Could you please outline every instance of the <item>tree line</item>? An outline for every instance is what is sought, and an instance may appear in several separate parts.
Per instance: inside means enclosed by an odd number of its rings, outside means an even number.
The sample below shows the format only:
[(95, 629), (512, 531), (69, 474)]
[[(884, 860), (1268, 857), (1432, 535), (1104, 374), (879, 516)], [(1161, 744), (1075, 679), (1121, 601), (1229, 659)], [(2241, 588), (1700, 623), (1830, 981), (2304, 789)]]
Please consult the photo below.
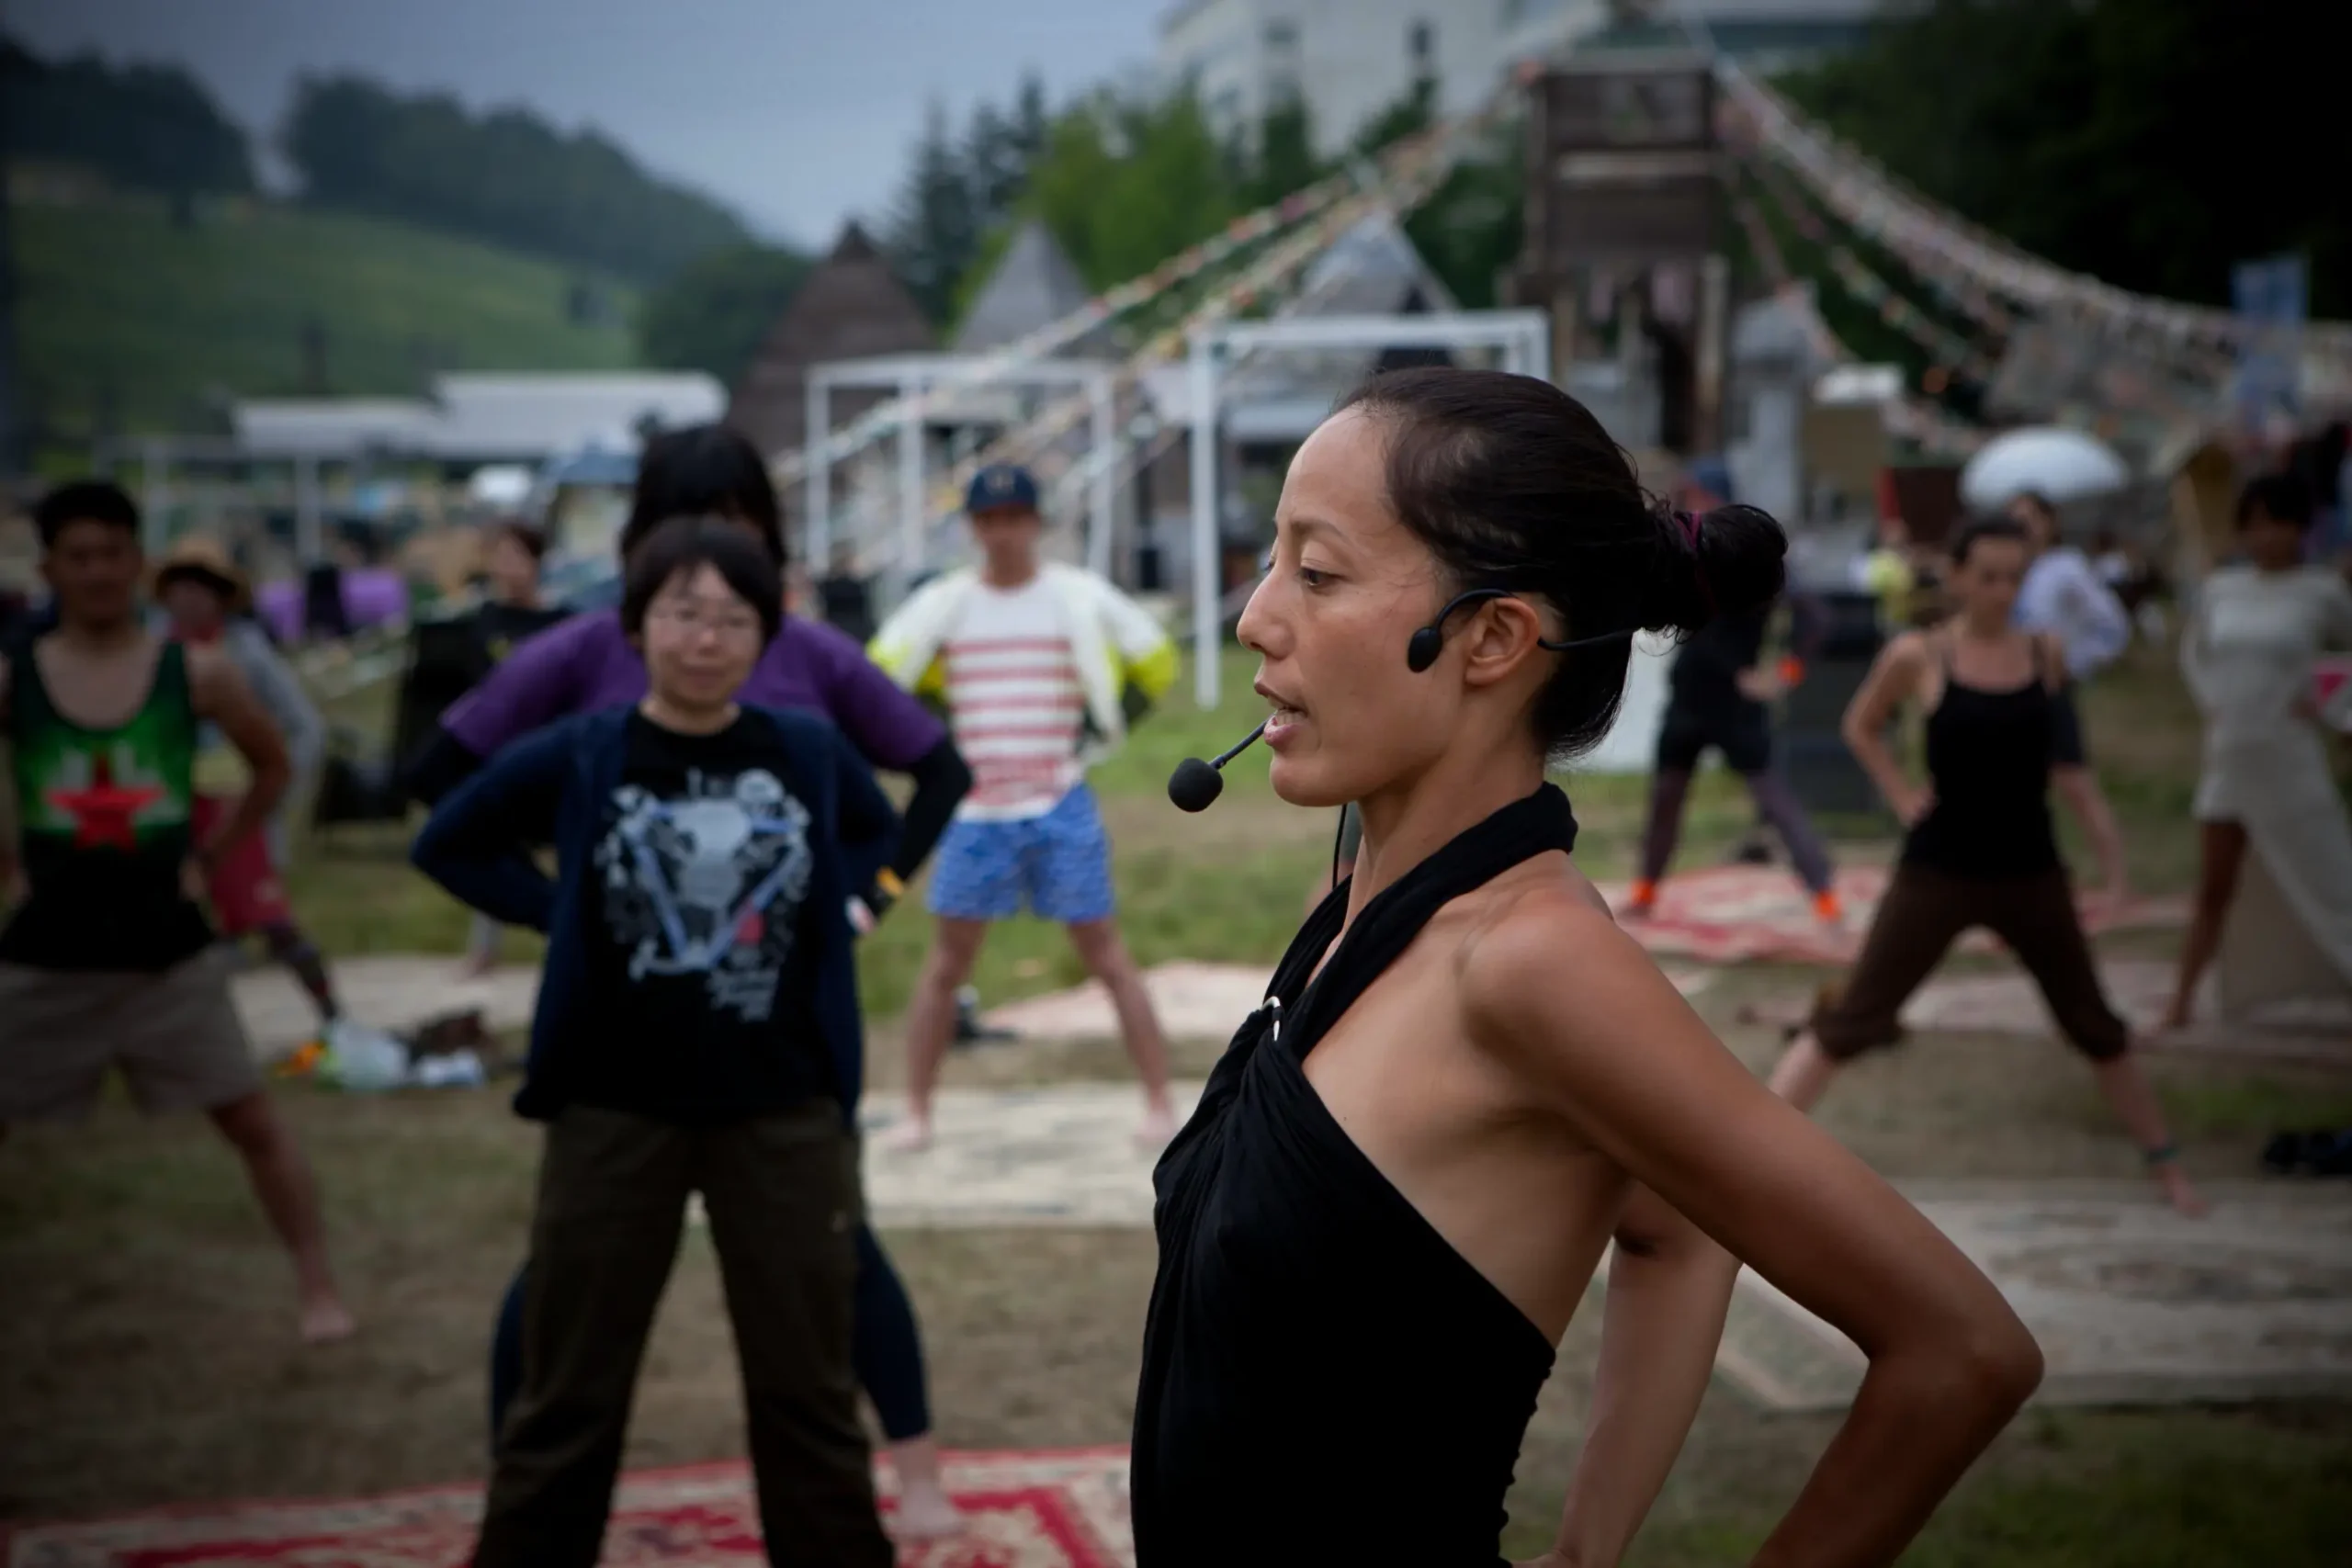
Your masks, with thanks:
[(254, 187), (254, 169), (246, 136), (190, 74), (175, 67), (134, 64), (117, 69), (92, 54), (59, 62), (44, 61), (13, 39), (0, 35), (0, 143), (10, 159), (85, 168), (126, 188), (183, 199), (200, 195), (247, 193)]
[(2344, 178), (2343, 62), (2312, 25), (2324, 10), (2265, 0), (2226, 6), (2204, 0), (1936, 0), (1872, 31), (1861, 46), (1783, 78), (1788, 93), (1826, 125), (1930, 197), (2047, 260), (2132, 290), (2188, 301), (2228, 304), (2232, 263), (2290, 250), (2308, 254), (2313, 314), (2352, 317), (2352, 182)]
[(283, 151), (302, 176), (304, 199), (314, 205), (412, 221), (615, 272), (638, 281), (658, 281), (710, 251), (747, 242), (750, 231), (731, 210), (707, 196), (649, 174), (623, 149), (593, 129), (565, 133), (528, 110), (503, 107), (475, 114), (447, 94), (402, 95), (355, 75), (302, 79), (280, 139)]
[[(1431, 123), (1431, 107), (1424, 94), (1410, 95), (1356, 130), (1335, 158), (1318, 157), (1308, 108), (1295, 102), (1278, 107), (1246, 136), (1221, 140), (1192, 93), (1104, 87), (1049, 114), (1039, 88), (1030, 82), (1009, 109), (981, 104), (959, 137), (934, 109), (884, 231), (888, 249), (910, 289), (942, 325), (953, 324), (985, 281), (1013, 230), (1031, 219), (1044, 222), (1090, 287), (1100, 289), (1145, 273), (1170, 255), (1221, 231), (1233, 219), (1275, 202)], [(1507, 187), (1516, 192), (1516, 149), (1490, 148), (1472, 156), (1416, 219), (1434, 267), (1464, 303), (1490, 303), (1498, 273), (1517, 245), (1517, 202), (1501, 210), (1488, 198), (1498, 186), (1488, 164), (1508, 164)]]
[[(1100, 289), (1141, 275), (1244, 214), (1279, 200), (1431, 123), (1432, 107), (1425, 94), (1409, 95), (1363, 126), (1335, 158), (1318, 157), (1307, 109), (1298, 103), (1279, 107), (1249, 136), (1221, 140), (1192, 93), (1104, 86), (1055, 110), (1033, 77), (1005, 104), (982, 101), (958, 127), (934, 104), (879, 230), (884, 251), (910, 295), (943, 333), (952, 332), (992, 274), (1020, 225), (1041, 220), (1090, 288)], [(640, 318), (640, 353), (652, 366), (703, 369), (729, 382), (742, 371), (810, 265), (807, 257), (779, 247), (749, 244), (706, 257), (647, 298)], [(1408, 232), (1460, 304), (1487, 307), (1519, 247), (1521, 161), (1514, 132), (1508, 130), (1467, 158), (1407, 224)]]
[[(618, 145), (594, 130), (565, 132), (529, 110), (505, 107), (476, 113), (444, 93), (401, 94), (355, 74), (302, 79), (276, 141), (300, 180), (300, 201), (312, 206), (412, 222), (647, 283), (661, 281), (708, 253), (748, 243), (749, 228), (728, 206), (648, 171)], [(12, 39), (0, 39), (0, 107), (10, 158), (85, 168), (121, 189), (186, 198), (249, 194), (256, 186), (251, 138), (192, 74), (174, 65), (110, 65), (96, 55), (45, 61)]]

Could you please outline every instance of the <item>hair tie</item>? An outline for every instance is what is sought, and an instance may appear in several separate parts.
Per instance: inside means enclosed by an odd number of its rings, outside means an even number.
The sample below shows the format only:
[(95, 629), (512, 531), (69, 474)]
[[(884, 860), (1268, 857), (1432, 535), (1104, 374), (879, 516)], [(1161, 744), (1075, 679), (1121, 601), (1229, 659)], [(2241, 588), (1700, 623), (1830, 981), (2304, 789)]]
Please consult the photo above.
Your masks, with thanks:
[(1700, 596), (1711, 619), (1718, 615), (1713, 593), (1700, 560), (1700, 548), (1702, 523), (1700, 517), (1687, 511), (1676, 510), (1674, 516), (1687, 536), (1693, 559), (1693, 574)]

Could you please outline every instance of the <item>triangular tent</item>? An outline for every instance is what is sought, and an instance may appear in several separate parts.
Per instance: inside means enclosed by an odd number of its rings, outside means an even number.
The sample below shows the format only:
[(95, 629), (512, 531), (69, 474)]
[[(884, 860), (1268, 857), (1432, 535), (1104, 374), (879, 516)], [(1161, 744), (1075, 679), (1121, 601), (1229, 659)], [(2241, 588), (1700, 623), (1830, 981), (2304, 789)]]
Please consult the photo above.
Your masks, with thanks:
[[(1092, 297), (1079, 271), (1042, 222), (1033, 219), (1020, 225), (997, 266), (970, 305), (949, 344), (957, 353), (977, 353), (1006, 345), (1082, 308)], [(1072, 345), (1070, 352), (1086, 353), (1091, 345), (1084, 342)]]

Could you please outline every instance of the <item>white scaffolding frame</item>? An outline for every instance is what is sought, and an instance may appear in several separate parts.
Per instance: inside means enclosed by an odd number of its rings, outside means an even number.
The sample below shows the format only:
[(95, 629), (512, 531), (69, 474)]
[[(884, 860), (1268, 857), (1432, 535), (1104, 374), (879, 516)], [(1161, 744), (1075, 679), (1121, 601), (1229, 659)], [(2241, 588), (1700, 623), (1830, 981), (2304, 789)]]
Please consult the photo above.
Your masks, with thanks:
[[(805, 451), (820, 452), (831, 433), (831, 394), (836, 389), (890, 389), (903, 403), (944, 386), (952, 400), (1007, 386), (1026, 389), (1082, 389), (1090, 401), (1091, 443), (1098, 452), (1118, 439), (1115, 415), (1116, 366), (1098, 361), (1038, 359), (1012, 365), (975, 381), (970, 375), (973, 355), (907, 354), (821, 363), (808, 368)], [(901, 570), (910, 575), (922, 567), (927, 523), (925, 426), (950, 420), (929, 412), (897, 421), (898, 465), (896, 490), (901, 538)], [(808, 560), (813, 570), (823, 571), (832, 548), (831, 462), (810, 462), (805, 478)], [(1110, 571), (1116, 466), (1104, 464), (1096, 471), (1091, 489), (1085, 552), (1087, 568), (1106, 577)]]
[(1196, 702), (1204, 708), (1215, 707), (1220, 697), (1220, 650), (1223, 594), (1220, 586), (1220, 400), (1224, 360), (1260, 351), (1500, 348), (1505, 370), (1551, 379), (1550, 321), (1541, 310), (1516, 310), (1402, 315), (1330, 315), (1213, 323), (1194, 331), (1190, 341), (1191, 480), (1193, 516), (1193, 634)]

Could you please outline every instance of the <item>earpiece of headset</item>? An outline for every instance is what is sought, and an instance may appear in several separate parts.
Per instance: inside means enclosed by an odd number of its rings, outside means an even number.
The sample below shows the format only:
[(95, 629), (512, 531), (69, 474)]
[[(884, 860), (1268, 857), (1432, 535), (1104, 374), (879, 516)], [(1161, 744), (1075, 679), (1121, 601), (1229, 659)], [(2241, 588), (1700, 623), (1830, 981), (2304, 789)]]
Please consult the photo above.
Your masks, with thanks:
[[(1494, 599), (1516, 596), (1510, 589), (1487, 588), (1467, 591), (1446, 602), (1430, 623), (1416, 630), (1408, 641), (1407, 659), (1408, 669), (1417, 673), (1425, 672), (1433, 666), (1442, 650), (1445, 626), (1454, 611), (1465, 604)], [(1538, 638), (1539, 647), (1555, 652), (1632, 637), (1635, 628), (1629, 627), (1589, 637), (1558, 641)]]

